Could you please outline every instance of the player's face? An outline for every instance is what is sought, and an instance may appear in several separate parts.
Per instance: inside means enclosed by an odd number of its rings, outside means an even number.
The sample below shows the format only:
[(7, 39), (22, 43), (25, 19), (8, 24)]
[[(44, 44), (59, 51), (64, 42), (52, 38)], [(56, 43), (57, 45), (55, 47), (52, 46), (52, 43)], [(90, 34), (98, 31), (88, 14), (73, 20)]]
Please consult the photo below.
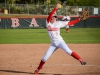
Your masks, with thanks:
[(51, 23), (54, 23), (55, 22), (57, 18), (56, 17), (52, 17), (51, 19)]

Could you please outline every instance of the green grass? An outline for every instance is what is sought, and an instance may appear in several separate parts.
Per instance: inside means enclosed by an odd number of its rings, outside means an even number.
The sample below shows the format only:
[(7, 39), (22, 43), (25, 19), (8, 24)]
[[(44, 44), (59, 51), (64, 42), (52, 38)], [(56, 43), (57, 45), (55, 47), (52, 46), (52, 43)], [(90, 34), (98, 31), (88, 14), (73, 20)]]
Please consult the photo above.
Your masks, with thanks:
[[(48, 35), (46, 31), (46, 29), (0, 29), (0, 44), (30, 44), (37, 43), (35, 44), (40, 43), (50, 43), (50, 40)], [(68, 43), (90, 43), (88, 44), (95, 43), (99, 43), (100, 45), (100, 28), (70, 28), (70, 32), (68, 33), (66, 33), (65, 29), (61, 29), (61, 35), (67, 44)]]

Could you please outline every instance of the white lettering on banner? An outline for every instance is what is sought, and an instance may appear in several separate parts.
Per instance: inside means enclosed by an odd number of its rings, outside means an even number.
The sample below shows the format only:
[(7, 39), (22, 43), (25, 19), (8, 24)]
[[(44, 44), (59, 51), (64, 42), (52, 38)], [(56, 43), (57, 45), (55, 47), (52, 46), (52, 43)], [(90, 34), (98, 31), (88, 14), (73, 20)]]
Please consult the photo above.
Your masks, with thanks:
[(33, 25), (36, 27), (38, 27), (38, 25), (35, 19), (36, 18), (32, 18), (31, 25), (30, 23), (29, 27), (33, 27)]
[(21, 24), (19, 24), (19, 19), (17, 18), (11, 18), (12, 22), (12, 23), (11, 27), (17, 27)]

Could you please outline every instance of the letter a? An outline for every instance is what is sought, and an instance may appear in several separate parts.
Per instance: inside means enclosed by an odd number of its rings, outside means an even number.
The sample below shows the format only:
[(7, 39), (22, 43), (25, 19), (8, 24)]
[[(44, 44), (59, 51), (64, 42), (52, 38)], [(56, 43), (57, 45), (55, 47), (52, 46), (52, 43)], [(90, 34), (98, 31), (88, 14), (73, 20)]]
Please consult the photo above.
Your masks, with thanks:
[(33, 25), (37, 27), (38, 27), (38, 25), (35, 19), (36, 18), (32, 18), (31, 24), (29, 26), (33, 26), (32, 24), (35, 24)]

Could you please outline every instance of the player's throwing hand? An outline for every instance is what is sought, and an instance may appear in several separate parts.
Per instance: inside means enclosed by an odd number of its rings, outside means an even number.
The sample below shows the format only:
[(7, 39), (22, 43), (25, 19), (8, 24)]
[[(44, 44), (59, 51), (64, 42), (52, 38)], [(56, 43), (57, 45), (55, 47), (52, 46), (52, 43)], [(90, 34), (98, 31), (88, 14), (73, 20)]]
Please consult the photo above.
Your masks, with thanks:
[(56, 6), (57, 9), (62, 7), (62, 5), (58, 3)]

